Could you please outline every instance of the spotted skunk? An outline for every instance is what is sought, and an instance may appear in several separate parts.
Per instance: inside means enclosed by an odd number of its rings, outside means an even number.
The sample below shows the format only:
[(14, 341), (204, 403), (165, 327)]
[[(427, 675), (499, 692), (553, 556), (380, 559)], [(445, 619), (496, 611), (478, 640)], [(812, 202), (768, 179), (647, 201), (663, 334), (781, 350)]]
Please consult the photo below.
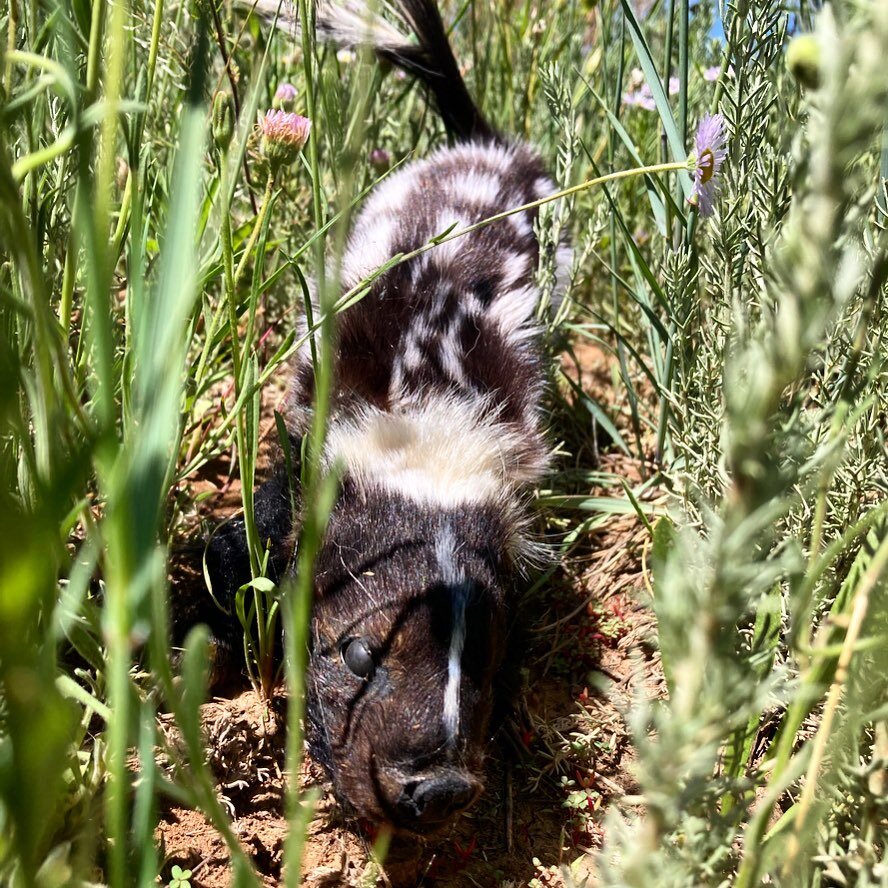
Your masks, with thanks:
[[(540, 296), (533, 279), (539, 258), (533, 212), (523, 212), (441, 245), (388, 271), (376, 280), (367, 296), (339, 316), (334, 395), (324, 460), (344, 467), (341, 485), (316, 565), (307, 702), (309, 740), (315, 758), (325, 765), (342, 805), (358, 816), (417, 833), (433, 832), (471, 804), (481, 793), (495, 683), (502, 666), (528, 544), (525, 531), (529, 491), (546, 470), (549, 453), (540, 418), (544, 371), (535, 315)], [(374, 190), (355, 221), (345, 252), (341, 284), (349, 289), (396, 254), (413, 250), (456, 224), (459, 228), (553, 193), (554, 186), (534, 150), (495, 131), (472, 101), (452, 53), (435, 0), (398, 0), (389, 6), (413, 37), (353, 6), (320, 5), (317, 24), (322, 35), (343, 44), (371, 43), (378, 56), (416, 76), (428, 87), (453, 143), (393, 173)], [(275, 544), (273, 571), (285, 572), (291, 555), (285, 543), (297, 522), (283, 470), (257, 492), (256, 516), (260, 535)], [(250, 577), (243, 522), (235, 521), (222, 528), (209, 545), (206, 562), (216, 592), (229, 596)], [(314, 380), (308, 348), (296, 359), (287, 416), (295, 451), (310, 422)], [(212, 620), (216, 635), (233, 632), (219, 612)]]

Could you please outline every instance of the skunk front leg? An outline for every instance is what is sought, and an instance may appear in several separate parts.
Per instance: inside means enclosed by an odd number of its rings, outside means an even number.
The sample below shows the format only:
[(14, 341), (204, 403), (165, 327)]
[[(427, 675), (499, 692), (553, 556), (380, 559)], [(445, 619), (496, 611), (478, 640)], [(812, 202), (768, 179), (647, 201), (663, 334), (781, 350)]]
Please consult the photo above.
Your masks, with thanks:
[[(242, 514), (219, 525), (205, 545), (201, 543), (198, 555), (202, 560), (211, 590), (202, 579), (193, 591), (183, 591), (171, 600), (172, 620), (172, 643), (181, 646), (190, 628), (199, 623), (206, 624), (211, 633), (214, 650), (213, 676), (217, 683), (243, 667), (243, 629), (237, 617), (235, 602), (237, 590), (252, 579), (245, 522)], [(254, 496), (254, 513), (259, 540), (264, 554), (266, 548), (269, 553), (266, 575), (276, 583), (280, 583), (286, 574), (292, 555), (293, 505), (289, 475), (283, 462), (269, 480), (256, 489)]]

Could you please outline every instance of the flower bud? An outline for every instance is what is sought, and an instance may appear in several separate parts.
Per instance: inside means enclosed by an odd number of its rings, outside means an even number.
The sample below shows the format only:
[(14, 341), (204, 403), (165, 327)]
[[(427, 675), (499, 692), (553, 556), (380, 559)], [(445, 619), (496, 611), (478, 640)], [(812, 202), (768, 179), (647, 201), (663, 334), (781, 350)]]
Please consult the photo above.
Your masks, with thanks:
[(803, 86), (810, 89), (816, 89), (820, 82), (820, 46), (816, 36), (809, 34), (794, 37), (787, 48), (786, 59), (787, 67), (798, 82)]
[(117, 160), (116, 183), (117, 187), (122, 191), (125, 187), (130, 171), (130, 169), (126, 159), (119, 156)]
[(294, 113), (281, 110), (267, 111), (260, 121), (259, 127), (261, 135), (261, 148), (270, 165), (272, 172), (276, 172), (280, 167), (294, 162), (309, 138), (312, 123), (309, 119)]
[(298, 94), (296, 89), (290, 82), (281, 82), (277, 88), (272, 103), (272, 107), (277, 110), (282, 110), (291, 112), (295, 110), (297, 96)]
[(369, 155), (369, 163), (377, 173), (383, 173), (389, 170), (391, 166), (391, 157), (385, 149), (377, 148), (371, 151)]
[(220, 151), (225, 151), (230, 146), (234, 131), (234, 110), (231, 96), (226, 92), (219, 91), (214, 97), (212, 113), (212, 134), (215, 146)]

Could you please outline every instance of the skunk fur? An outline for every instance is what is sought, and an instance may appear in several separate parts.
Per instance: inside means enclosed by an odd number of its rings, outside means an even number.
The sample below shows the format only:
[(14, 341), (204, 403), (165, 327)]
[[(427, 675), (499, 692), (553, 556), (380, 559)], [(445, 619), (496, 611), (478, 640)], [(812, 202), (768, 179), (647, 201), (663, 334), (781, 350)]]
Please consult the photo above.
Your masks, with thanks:
[[(546, 471), (549, 455), (541, 412), (544, 370), (536, 318), (539, 297), (533, 278), (540, 259), (533, 212), (522, 212), (446, 243), (392, 268), (374, 281), (368, 295), (338, 317), (334, 393), (324, 459), (345, 469), (316, 569), (308, 691), (309, 738), (314, 754), (328, 769), (338, 797), (354, 814), (413, 832), (434, 831), (471, 804), (481, 791), (496, 677), (503, 664), (527, 543), (525, 531), (529, 492)], [(462, 227), (551, 194), (555, 187), (533, 149), (496, 133), (475, 105), (459, 72), (434, 0), (398, 0), (386, 8), (411, 37), (380, 17), (369, 19), (363, 6), (322, 4), (317, 9), (318, 32), (339, 44), (371, 44), (379, 56), (417, 76), (428, 87), (453, 143), (391, 174), (368, 197), (353, 226), (344, 258), (342, 288), (351, 288), (397, 253), (410, 252), (453, 226)], [(256, 495), (259, 532), (273, 544), (272, 573), (285, 574), (291, 553), (286, 546), (297, 520), (284, 474), (280, 472)], [(207, 564), (216, 594), (228, 597), (250, 577), (242, 520), (225, 524), (208, 545)], [(314, 389), (313, 370), (307, 345), (294, 366), (287, 416), (295, 454), (310, 421)], [(219, 613), (211, 621), (218, 637), (235, 631)], [(259, 10), (276, 14), (279, 3), (262, 1)], [(563, 267), (570, 255), (563, 246), (557, 258)]]

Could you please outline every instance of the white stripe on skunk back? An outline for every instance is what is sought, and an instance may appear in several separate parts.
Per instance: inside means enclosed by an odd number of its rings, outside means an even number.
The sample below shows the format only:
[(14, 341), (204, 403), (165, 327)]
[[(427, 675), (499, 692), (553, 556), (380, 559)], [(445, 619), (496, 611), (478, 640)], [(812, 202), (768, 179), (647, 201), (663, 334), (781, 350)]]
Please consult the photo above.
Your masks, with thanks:
[(496, 415), (488, 411), (484, 402), (441, 396), (393, 411), (382, 411), (369, 407), (348, 418), (341, 416), (332, 424), (328, 433), (326, 456), (328, 464), (339, 463), (360, 487), (386, 490), (429, 505), (452, 507), (465, 504), (505, 503), (521, 488), (537, 480), (546, 468), (547, 456), (543, 442), (497, 421)]

